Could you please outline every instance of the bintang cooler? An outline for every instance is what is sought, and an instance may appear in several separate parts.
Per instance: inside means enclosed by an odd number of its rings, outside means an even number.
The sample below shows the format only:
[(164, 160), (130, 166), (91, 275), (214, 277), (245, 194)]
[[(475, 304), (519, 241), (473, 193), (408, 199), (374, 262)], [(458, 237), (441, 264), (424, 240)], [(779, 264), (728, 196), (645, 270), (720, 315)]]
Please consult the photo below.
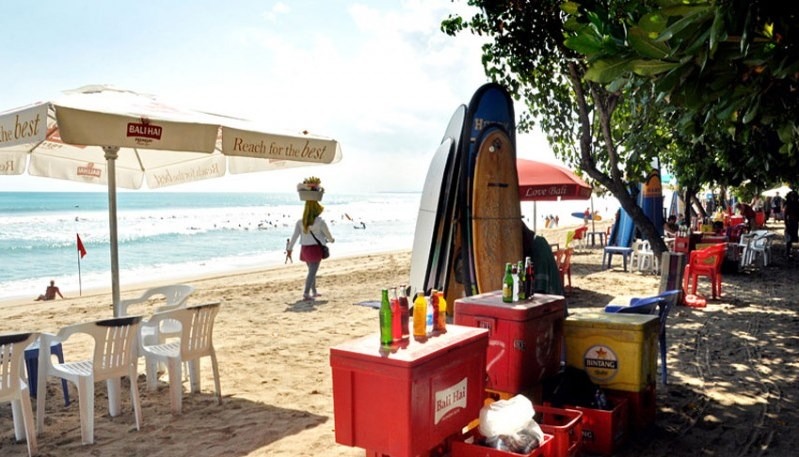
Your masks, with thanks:
[(483, 403), (488, 332), (483, 329), (450, 325), (446, 333), (428, 338), (425, 342), (412, 340), (404, 347), (395, 347), (390, 350), (381, 349), (377, 333), (330, 348), (330, 361), (332, 369), (336, 443), (364, 448), (367, 455), (387, 455), (393, 457), (411, 457), (426, 454), (467, 425), (478, 416)]
[(586, 371), (593, 382), (605, 388), (631, 392), (642, 392), (654, 383), (656, 378), (657, 350), (659, 326), (659, 318), (655, 315), (649, 315), (609, 313), (587, 313), (569, 316), (565, 321), (564, 329), (567, 364)]
[(485, 328), (489, 330), (489, 341), (487, 352), (488, 389), (511, 394), (517, 394), (537, 385), (545, 378), (556, 374), (560, 368), (565, 302), (564, 297), (555, 295), (535, 294), (533, 299), (508, 303), (502, 302), (501, 291), (495, 291), (456, 300), (454, 307), (454, 324)]

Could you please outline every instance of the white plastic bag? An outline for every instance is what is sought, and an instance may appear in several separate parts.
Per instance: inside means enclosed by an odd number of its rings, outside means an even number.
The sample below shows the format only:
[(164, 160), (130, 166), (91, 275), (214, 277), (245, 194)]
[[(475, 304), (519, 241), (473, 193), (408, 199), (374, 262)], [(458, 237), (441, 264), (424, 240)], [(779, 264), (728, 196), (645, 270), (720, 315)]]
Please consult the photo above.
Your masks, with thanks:
[(532, 404), (529, 399), (521, 395), (517, 395), (507, 400), (500, 400), (484, 406), (481, 410), (480, 417), (479, 431), (486, 439), (485, 444), (490, 447), (506, 451), (526, 454), (536, 448), (543, 438), (543, 433), (540, 427), (533, 418), (535, 412)]

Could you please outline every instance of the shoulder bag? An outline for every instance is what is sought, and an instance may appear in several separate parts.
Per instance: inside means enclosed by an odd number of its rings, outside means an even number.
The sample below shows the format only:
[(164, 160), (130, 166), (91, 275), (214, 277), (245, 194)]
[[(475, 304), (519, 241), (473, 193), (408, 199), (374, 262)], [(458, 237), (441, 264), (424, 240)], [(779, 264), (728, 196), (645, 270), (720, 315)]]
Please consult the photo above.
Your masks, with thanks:
[(310, 233), (317, 243), (321, 248), (322, 252), (322, 258), (325, 259), (329, 258), (330, 254), (330, 252), (328, 246), (322, 244), (319, 240), (313, 233), (313, 232), (309, 230)]

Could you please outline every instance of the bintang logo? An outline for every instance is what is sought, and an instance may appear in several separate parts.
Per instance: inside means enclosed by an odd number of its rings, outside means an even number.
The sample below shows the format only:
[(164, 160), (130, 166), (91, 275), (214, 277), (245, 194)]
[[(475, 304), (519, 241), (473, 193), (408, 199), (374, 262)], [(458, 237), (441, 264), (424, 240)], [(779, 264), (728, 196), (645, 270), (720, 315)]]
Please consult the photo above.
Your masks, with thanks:
[(77, 176), (83, 176), (95, 178), (100, 178), (102, 171), (100, 168), (95, 167), (95, 164), (90, 162), (86, 164), (88, 165), (77, 167)]
[(596, 345), (589, 348), (584, 355), (584, 366), (590, 377), (595, 380), (605, 381), (613, 378), (618, 373), (618, 358), (610, 347), (602, 345)]

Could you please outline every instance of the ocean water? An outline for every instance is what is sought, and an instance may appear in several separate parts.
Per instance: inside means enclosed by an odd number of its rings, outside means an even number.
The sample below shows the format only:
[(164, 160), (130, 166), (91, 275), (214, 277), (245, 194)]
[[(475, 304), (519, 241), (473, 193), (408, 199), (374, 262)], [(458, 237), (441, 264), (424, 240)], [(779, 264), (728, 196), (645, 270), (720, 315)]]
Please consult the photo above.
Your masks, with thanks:
[[(123, 288), (173, 278), (229, 273), (234, 270), (283, 265), (286, 240), (291, 236), (296, 220), (301, 217), (303, 205), (295, 193), (213, 193), (125, 191), (117, 194), (120, 283)], [(75, 296), (81, 291), (100, 288), (111, 289), (109, 238), (108, 201), (106, 192), (0, 192), (0, 300), (37, 297), (53, 278), (66, 296)], [(411, 249), (421, 193), (328, 194), (323, 201), (325, 218), (336, 241), (331, 247), (333, 257)], [(582, 220), (570, 216), (571, 212), (582, 212), (590, 201), (537, 202), (538, 229), (543, 228), (545, 214), (558, 214), (561, 226), (581, 224)], [(605, 217), (614, 215), (618, 204), (614, 199), (595, 199), (593, 208)], [(522, 212), (528, 226), (532, 227), (533, 203), (522, 202)], [(79, 263), (76, 241), (78, 233), (88, 253)], [(293, 256), (298, 263), (299, 251)]]
[[(284, 264), (286, 239), (291, 236), (296, 220), (302, 216), (303, 204), (294, 193), (175, 193), (136, 191), (117, 193), (120, 283), (123, 287), (171, 278), (231, 272), (235, 270)], [(54, 279), (65, 295), (73, 296), (93, 288), (111, 288), (109, 238), (108, 199), (105, 192), (0, 192), (0, 300), (34, 297), (43, 292), (49, 281)], [(411, 248), (420, 193), (374, 193), (376, 194), (325, 195), (323, 214), (336, 241), (331, 247), (333, 257)], [(76, 242), (78, 233), (88, 253), (79, 262)], [(298, 263), (299, 250), (293, 256)], [(362, 221), (367, 229), (360, 229)]]

